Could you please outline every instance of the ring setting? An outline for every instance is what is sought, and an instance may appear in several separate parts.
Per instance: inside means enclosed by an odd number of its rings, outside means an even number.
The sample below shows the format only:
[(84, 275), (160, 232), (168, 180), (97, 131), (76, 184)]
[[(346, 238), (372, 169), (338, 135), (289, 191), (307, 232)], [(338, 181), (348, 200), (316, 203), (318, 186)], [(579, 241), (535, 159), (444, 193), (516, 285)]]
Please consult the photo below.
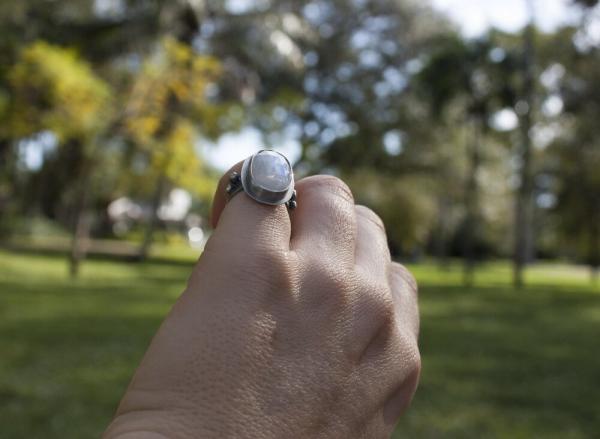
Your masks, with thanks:
[(272, 150), (261, 150), (244, 161), (240, 173), (236, 172), (231, 173), (226, 191), (230, 199), (238, 193), (243, 191), (254, 200), (262, 204), (275, 205), (285, 204), (290, 210), (296, 208), (297, 204), (293, 172), (290, 162), (284, 155)]

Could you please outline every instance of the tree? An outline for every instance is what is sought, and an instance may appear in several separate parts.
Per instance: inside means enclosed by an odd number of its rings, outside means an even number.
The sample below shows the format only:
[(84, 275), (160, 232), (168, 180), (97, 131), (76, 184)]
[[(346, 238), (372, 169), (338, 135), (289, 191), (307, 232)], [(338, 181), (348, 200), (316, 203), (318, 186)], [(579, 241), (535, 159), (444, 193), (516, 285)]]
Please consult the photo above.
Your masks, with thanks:
[(153, 175), (156, 182), (152, 199), (151, 216), (140, 251), (140, 259), (146, 259), (152, 240), (153, 233), (158, 221), (158, 209), (168, 186), (180, 186), (205, 196), (212, 191), (212, 181), (203, 170), (202, 164), (194, 148), (201, 126), (215, 126), (219, 107), (208, 101), (206, 89), (217, 80), (220, 70), (219, 62), (214, 58), (195, 54), (192, 48), (173, 39), (165, 39), (157, 53), (147, 61), (134, 82), (132, 92), (128, 100), (124, 125), (126, 132), (147, 156), (149, 165), (148, 172)]
[[(513, 57), (503, 51), (503, 56), (496, 61), (492, 55), (494, 50), (500, 50), (494, 40), (495, 34), (491, 34), (481, 39), (467, 42), (456, 37), (443, 41), (431, 55), (416, 80), (416, 87), (419, 95), (428, 103), (436, 128), (443, 131), (449, 139), (459, 126), (466, 133), (463, 148), (454, 148), (453, 152), (465, 155), (463, 170), (457, 179), (463, 183), (462, 198), (464, 206), (464, 217), (460, 232), (461, 248), (464, 261), (464, 280), (467, 285), (472, 284), (478, 243), (482, 241), (484, 220), (482, 215), (479, 176), (483, 167), (490, 158), (491, 134), (490, 121), (494, 113), (514, 103), (514, 94), (510, 85), (510, 79), (515, 69)], [(451, 159), (447, 157), (439, 164), (438, 175), (446, 185)], [(446, 141), (445, 149), (450, 147)]]
[(517, 154), (519, 165), (519, 186), (517, 190), (515, 205), (515, 211), (513, 269), (513, 282), (516, 288), (521, 288), (524, 282), (523, 273), (533, 246), (532, 227), (532, 211), (533, 207), (532, 186), (532, 150), (531, 129), (533, 124), (532, 115), (535, 105), (535, 63), (534, 40), (534, 16), (532, 0), (526, 0), (527, 6), (530, 12), (530, 22), (524, 30), (523, 57), (522, 63), (523, 69), (523, 85), (521, 94), (523, 110), (519, 112), (520, 118), (520, 130), (521, 136), (520, 147)]
[(72, 149), (78, 155), (72, 172), (76, 190), (73, 212), (73, 234), (70, 271), (72, 275), (77, 275), (79, 263), (83, 256), (82, 239), (86, 237), (89, 222), (87, 210), (89, 198), (88, 181), (94, 170), (94, 163), (102, 134), (112, 119), (110, 111), (111, 95), (110, 87), (92, 72), (91, 66), (79, 58), (74, 51), (66, 49), (43, 42), (37, 42), (23, 49), (18, 61), (9, 72), (12, 97), (9, 115), (9, 129), (12, 137), (18, 138), (32, 135), (43, 130), (48, 130), (54, 133), (63, 147)]
[[(114, 109), (122, 106), (116, 103), (125, 98), (132, 79), (137, 73), (136, 60), (142, 59), (156, 47), (156, 42), (165, 34), (173, 35), (178, 40), (191, 41), (198, 29), (197, 12), (189, 2), (181, 2), (132, 0), (125, 2), (96, 2), (92, 0), (67, 0), (49, 8), (44, 0), (29, 0), (25, 2), (6, 0), (0, 7), (0, 24), (3, 30), (3, 37), (0, 42), (0, 117), (17, 120), (19, 116), (9, 114), (15, 107), (9, 104), (7, 112), (3, 111), (5, 102), (3, 90), (8, 86), (6, 71), (12, 70), (23, 48), (39, 40), (48, 40), (56, 47), (70, 47), (74, 53), (85, 53), (88, 69), (111, 85)], [(21, 186), (31, 186), (44, 177), (51, 188), (43, 186), (44, 193), (60, 194), (62, 188), (82, 188), (81, 181), (66, 175), (64, 161), (49, 159), (44, 161), (43, 167), (39, 172), (31, 173), (15, 168), (16, 160), (8, 160), (15, 156), (13, 146), (19, 141), (19, 137), (10, 138), (0, 132), (0, 158), (2, 165), (0, 172), (0, 209), (4, 212), (8, 205), (6, 200), (15, 200), (16, 181), (22, 181)], [(127, 142), (122, 142), (122, 114), (113, 111), (103, 118), (113, 124), (109, 129), (87, 132), (85, 139), (77, 137), (77, 143), (73, 137), (61, 139), (65, 143), (58, 154), (62, 159), (73, 160), (78, 166), (82, 162), (95, 162), (94, 166), (100, 165), (99, 160), (81, 159), (81, 152), (90, 149), (101, 150), (88, 145), (94, 142), (111, 145), (112, 153), (122, 154), (113, 147), (128, 149)], [(190, 136), (195, 130), (188, 124), (178, 124), (170, 141), (171, 145), (181, 144), (184, 138), (191, 143)], [(71, 259), (72, 272), (76, 272), (77, 262), (81, 257), (78, 244), (81, 239), (75, 239)], [(85, 201), (91, 194), (87, 193), (74, 196), (79, 202), (71, 202), (74, 208), (79, 205), (92, 204)], [(35, 112), (35, 106), (45, 107), (43, 102), (30, 101), (25, 105)], [(79, 230), (84, 234), (86, 221), (77, 221)], [(76, 208), (72, 217), (85, 218), (91, 216), (77, 214), (82, 209)], [(205, 192), (208, 182), (195, 189)], [(44, 176), (60, 175), (58, 179), (48, 179)], [(22, 209), (32, 209), (22, 202)], [(84, 172), (88, 179), (93, 177), (91, 173)], [(20, 179), (12, 178), (18, 172)], [(123, 151), (123, 157), (127, 157), (127, 151)], [(59, 198), (66, 200), (68, 194)], [(119, 165), (127, 165), (123, 160)], [(85, 144), (85, 148), (78, 147)]]
[[(600, 262), (600, 172), (600, 134), (598, 122), (600, 95), (597, 85), (597, 79), (600, 74), (600, 46), (594, 46), (579, 48), (573, 42), (577, 29), (570, 29), (562, 34), (572, 37), (565, 40), (571, 43), (563, 47), (560, 52), (552, 51), (554, 56), (561, 54), (555, 60), (562, 73), (556, 83), (554, 92), (560, 99), (564, 107), (557, 119), (561, 129), (549, 147), (549, 157), (547, 161), (546, 172), (555, 178), (554, 188), (557, 199), (553, 211), (558, 217), (558, 228), (562, 235), (561, 244), (565, 249), (579, 255), (581, 259), (589, 264), (592, 280), (597, 281)], [(549, 44), (558, 48), (557, 42), (551, 40)]]
[[(282, 137), (297, 141), (301, 147), (301, 156), (295, 168), (299, 174), (319, 172), (336, 173), (351, 182), (358, 198), (380, 207), (389, 193), (405, 193), (404, 185), (415, 172), (415, 181), (432, 171), (432, 145), (419, 142), (427, 130), (425, 106), (410, 98), (410, 84), (421, 63), (421, 57), (437, 42), (436, 37), (450, 32), (450, 25), (426, 5), (403, 1), (393, 2), (377, 0), (362, 2), (333, 1), (328, 2), (276, 0), (267, 8), (251, 2), (232, 9), (225, 3), (209, 3), (201, 14), (202, 26), (195, 43), (202, 50), (224, 60), (224, 80), (219, 95), (241, 101), (248, 116), (247, 123), (255, 125), (265, 134), (265, 143), (272, 144)], [(412, 254), (415, 249), (426, 244), (427, 236), (421, 230), (429, 221), (424, 220), (415, 227), (398, 228), (390, 234), (396, 254)], [(415, 209), (420, 203), (413, 197), (398, 196), (394, 201), (397, 209), (386, 209), (387, 222), (401, 225), (407, 217), (403, 212)], [(363, 190), (362, 178), (369, 178), (369, 187), (380, 186), (378, 197)], [(408, 236), (416, 229), (419, 235)]]

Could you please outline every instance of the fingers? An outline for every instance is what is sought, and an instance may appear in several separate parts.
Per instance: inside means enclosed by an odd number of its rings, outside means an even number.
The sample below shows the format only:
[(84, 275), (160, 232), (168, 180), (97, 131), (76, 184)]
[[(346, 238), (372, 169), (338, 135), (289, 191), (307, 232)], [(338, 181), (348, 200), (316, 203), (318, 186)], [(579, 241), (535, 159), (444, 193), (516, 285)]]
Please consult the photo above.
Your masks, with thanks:
[(370, 209), (364, 206), (355, 206), (355, 210), (357, 221), (357, 237), (355, 251), (355, 262), (357, 269), (365, 273), (375, 280), (387, 281), (388, 271), (391, 260), (384, 226), (382, 220)]
[(336, 177), (320, 175), (306, 178), (299, 181), (296, 186), (298, 202), (298, 206), (292, 213), (292, 232), (290, 248), (300, 253), (309, 252), (348, 266), (353, 265), (356, 230), (356, 221), (353, 196), (346, 184)]
[(227, 238), (228, 242), (237, 242), (242, 248), (246, 243), (255, 247), (266, 246), (273, 246), (288, 250), (291, 228), (288, 211), (284, 205), (274, 206), (258, 203), (241, 191), (229, 201), (226, 191), (232, 171), (241, 172), (242, 161), (234, 166), (220, 179), (214, 198), (211, 217), (212, 225), (215, 229), (214, 235)]
[(417, 284), (411, 273), (401, 264), (394, 262), (390, 265), (389, 281), (395, 305), (397, 318), (399, 325), (406, 328), (417, 337), (419, 332), (418, 292)]

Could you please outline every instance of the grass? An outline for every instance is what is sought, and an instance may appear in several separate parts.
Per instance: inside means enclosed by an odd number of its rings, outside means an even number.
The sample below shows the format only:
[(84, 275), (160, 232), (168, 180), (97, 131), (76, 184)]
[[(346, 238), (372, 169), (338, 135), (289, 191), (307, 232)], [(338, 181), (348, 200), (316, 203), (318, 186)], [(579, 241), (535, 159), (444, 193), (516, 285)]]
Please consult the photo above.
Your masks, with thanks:
[(600, 291), (589, 286), (585, 271), (563, 266), (540, 266), (529, 273), (529, 288), (517, 292), (506, 284), (511, 274), (506, 265), (491, 265), (478, 275), (477, 288), (465, 289), (458, 285), (458, 273), (432, 273), (429, 266), (414, 269), (421, 282), (423, 379), (413, 407), (398, 431), (397, 437), (492, 438), (578, 438), (597, 437), (600, 427), (598, 412), (600, 405), (600, 357), (598, 353), (598, 337), (600, 333)]
[[(528, 287), (520, 292), (509, 288), (510, 271), (505, 263), (483, 266), (476, 278), (476, 287), (468, 290), (460, 286), (460, 271), (455, 267), (443, 272), (428, 264), (412, 267), (421, 285), (423, 375), (412, 409), (403, 419), (395, 437), (420, 438), (593, 438), (600, 430), (600, 396), (600, 356), (597, 349), (600, 332), (600, 291), (589, 286), (585, 271), (574, 267), (554, 265), (534, 267), (528, 274)], [(154, 331), (182, 289), (192, 262), (128, 264), (94, 260), (84, 264), (81, 278), (73, 282), (66, 277), (67, 268), (63, 258), (0, 252), (0, 436), (4, 438), (71, 438), (98, 437), (109, 420)]]

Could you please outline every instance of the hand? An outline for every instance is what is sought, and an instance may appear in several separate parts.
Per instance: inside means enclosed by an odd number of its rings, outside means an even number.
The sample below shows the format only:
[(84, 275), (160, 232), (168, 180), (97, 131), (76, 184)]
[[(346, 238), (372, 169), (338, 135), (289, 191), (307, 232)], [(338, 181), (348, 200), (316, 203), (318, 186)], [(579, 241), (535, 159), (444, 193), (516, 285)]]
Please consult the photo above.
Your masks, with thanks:
[(415, 281), (401, 265), (391, 262), (382, 222), (370, 209), (355, 205), (349, 188), (337, 178), (325, 176), (310, 177), (297, 182), (299, 206), (289, 213), (284, 206), (268, 206), (257, 203), (241, 192), (225, 206), (224, 191), (228, 173), (222, 180), (217, 191), (213, 211), (215, 229), (183, 293), (157, 333), (120, 404), (115, 418), (105, 434), (107, 438), (389, 438), (401, 413), (408, 407), (418, 382), (420, 362), (417, 340), (419, 322)]

